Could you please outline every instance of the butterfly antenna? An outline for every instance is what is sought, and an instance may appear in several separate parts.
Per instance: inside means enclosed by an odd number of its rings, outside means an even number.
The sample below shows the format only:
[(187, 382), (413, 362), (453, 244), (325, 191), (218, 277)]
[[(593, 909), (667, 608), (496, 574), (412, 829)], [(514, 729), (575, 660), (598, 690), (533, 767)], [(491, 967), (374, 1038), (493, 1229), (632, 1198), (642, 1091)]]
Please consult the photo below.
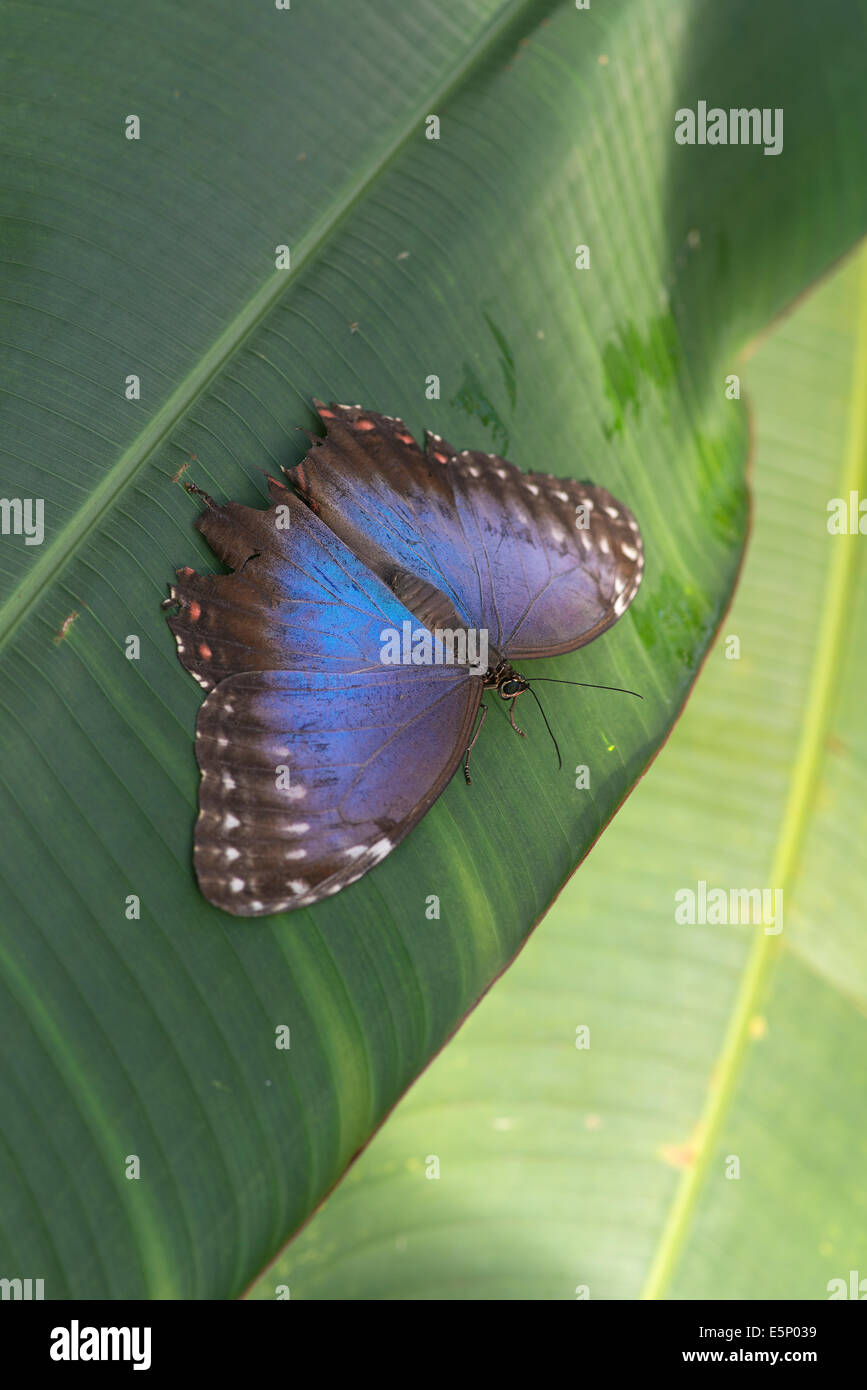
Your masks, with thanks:
[(645, 698), (637, 692), (623, 688), (604, 685), (566, 680), (556, 678), (534, 677), (534, 682), (545, 681), (605, 690), (620, 693), (626, 693), (641, 699)]
[(558, 744), (541, 703), (532, 687), (528, 685), (528, 688), (533, 696), (542, 713), (543, 719), (554, 744), (558, 759), (558, 768), (562, 769), (562, 760)]

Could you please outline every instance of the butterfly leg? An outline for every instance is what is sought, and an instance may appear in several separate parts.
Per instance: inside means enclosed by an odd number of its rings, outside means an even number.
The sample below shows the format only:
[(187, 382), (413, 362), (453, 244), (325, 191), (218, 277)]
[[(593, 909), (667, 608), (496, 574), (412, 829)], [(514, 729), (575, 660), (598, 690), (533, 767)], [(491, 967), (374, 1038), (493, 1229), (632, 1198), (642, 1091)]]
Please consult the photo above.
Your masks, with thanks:
[(464, 772), (467, 785), (471, 785), (471, 779), (469, 773), (469, 766), (470, 754), (480, 733), (487, 716), (488, 708), (484, 703), (480, 703), (480, 719), (472, 738), (466, 750), (464, 765)]
[(209, 509), (218, 510), (218, 504), (209, 495), (194, 484), (187, 481), (184, 485), (185, 489), (189, 494), (200, 498)]
[(516, 696), (511, 701), (509, 711), (511, 725), (515, 732), (522, 737), (526, 736), (524, 731), (515, 724), (514, 719), (514, 708)]

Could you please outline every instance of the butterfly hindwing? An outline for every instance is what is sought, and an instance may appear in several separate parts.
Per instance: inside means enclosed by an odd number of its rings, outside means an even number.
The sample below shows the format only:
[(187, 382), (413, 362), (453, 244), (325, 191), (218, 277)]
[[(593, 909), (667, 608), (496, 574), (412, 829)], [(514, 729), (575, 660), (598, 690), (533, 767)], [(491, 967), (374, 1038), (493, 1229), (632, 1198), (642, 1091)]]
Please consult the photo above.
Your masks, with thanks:
[(217, 906), (239, 915), (260, 915), (312, 904), (353, 882), (386, 857), (422, 817), (453, 775), (469, 741), (481, 694), (481, 681), (458, 667), (393, 666), (356, 673), (261, 671), (230, 676), (208, 695), (198, 715), (196, 749), (202, 775), (199, 816), (195, 837), (195, 865), (202, 892)]

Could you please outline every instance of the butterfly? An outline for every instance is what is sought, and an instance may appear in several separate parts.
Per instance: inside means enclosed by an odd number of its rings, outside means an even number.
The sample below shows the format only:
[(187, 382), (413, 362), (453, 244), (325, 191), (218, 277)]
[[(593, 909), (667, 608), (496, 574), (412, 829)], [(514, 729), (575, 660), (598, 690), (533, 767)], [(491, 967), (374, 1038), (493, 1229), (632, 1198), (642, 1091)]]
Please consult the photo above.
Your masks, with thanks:
[(362, 409), (313, 401), (325, 428), (300, 464), (269, 481), (268, 509), (218, 502), (188, 483), (204, 507), (195, 524), (231, 574), (203, 574), (180, 568), (165, 604), (181, 662), (208, 694), (197, 715), (196, 750), (201, 776), (193, 861), (201, 891), (213, 904), (235, 915), (258, 916), (310, 905), (337, 893), (380, 863), (422, 818), (462, 763), (469, 778), (469, 755), (487, 712), (485, 692), (507, 702), (513, 728), (515, 701), (531, 687), (512, 662), (567, 653), (595, 639), (621, 617), (637, 593), (644, 565), (641, 535), (634, 515), (603, 488), (520, 469), (493, 453), (456, 449), (429, 431), (423, 451), (400, 419)]

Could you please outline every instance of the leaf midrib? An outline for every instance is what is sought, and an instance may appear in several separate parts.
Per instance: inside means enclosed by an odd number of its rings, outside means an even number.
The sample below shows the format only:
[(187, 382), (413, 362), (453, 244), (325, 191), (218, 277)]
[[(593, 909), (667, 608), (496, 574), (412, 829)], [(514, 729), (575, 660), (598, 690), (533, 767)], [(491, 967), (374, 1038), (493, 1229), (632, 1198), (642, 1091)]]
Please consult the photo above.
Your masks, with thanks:
[(473, 70), (502, 39), (523, 12), (538, 7), (538, 0), (509, 0), (499, 15), (491, 20), (456, 67), (449, 69), (448, 79), (414, 108), (402, 129), (363, 173), (348, 183), (329, 208), (291, 248), (291, 270), (274, 270), (209, 347), (59, 532), (36, 559), (25, 578), (0, 607), (0, 650), (4, 647), (94, 529), (98, 527), (125, 490), (256, 329), (355, 206), (362, 199), (420, 129), (426, 115), (442, 107)]
[[(770, 882), (786, 891), (790, 888), (815, 801), (813, 794), (819, 773), (832, 700), (845, 652), (847, 600), (857, 559), (858, 536), (835, 536), (822, 602), (819, 633), (793, 770), (772, 863)], [(695, 1160), (679, 1182), (641, 1298), (658, 1299), (665, 1296), (686, 1242), (702, 1188), (741, 1075), (749, 1040), (749, 1023), (758, 1011), (772, 965), (783, 943), (780, 936), (759, 935), (750, 953), (717, 1063), (712, 1070), (716, 1085), (709, 1090), (696, 1132)], [(861, 281), (857, 309), (852, 385), (840, 495), (863, 490), (867, 473), (867, 248), (861, 251)]]

